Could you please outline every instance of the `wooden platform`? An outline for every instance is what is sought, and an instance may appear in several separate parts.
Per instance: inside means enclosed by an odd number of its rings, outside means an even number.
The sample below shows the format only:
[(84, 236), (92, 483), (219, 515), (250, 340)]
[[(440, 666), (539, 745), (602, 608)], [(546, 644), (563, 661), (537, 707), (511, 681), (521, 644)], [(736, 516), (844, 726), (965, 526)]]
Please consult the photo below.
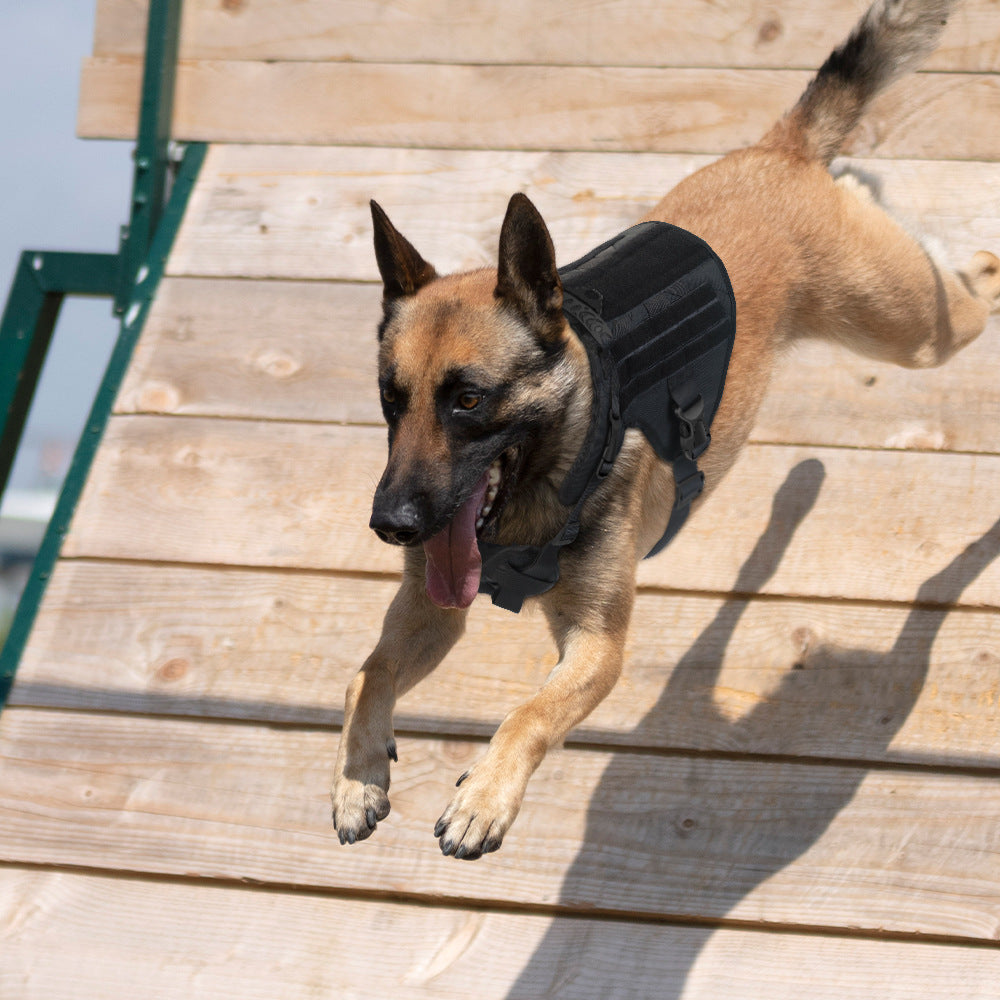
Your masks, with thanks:
[[(762, 131), (850, 26), (861, 4), (663, 2), (582, 4), (401, 2), (188, 0), (175, 132), (214, 141), (0, 722), (0, 997), (604, 998), (998, 1000), (1000, 977), (1000, 322), (944, 370), (908, 374), (815, 345), (788, 358), (740, 464), (667, 552), (642, 566), (625, 676), (613, 694), (540, 769), (501, 852), (470, 864), (442, 857), (431, 832), (454, 784), (503, 716), (539, 684), (556, 660), (540, 617), (475, 606), (467, 636), (441, 668), (399, 704), (391, 815), (368, 843), (341, 848), (330, 826), (328, 790), (345, 685), (375, 641), (399, 561), (366, 527), (385, 445), (372, 374), (379, 298), (366, 203), (373, 196), (441, 271), (490, 262), (509, 193), (526, 190), (547, 218), (564, 262), (632, 223), (671, 183)], [(1000, 243), (1000, 15), (991, 0), (969, 0), (927, 71), (888, 94), (856, 140), (854, 165), (879, 177), (885, 201), (943, 241), (955, 263)], [(142, 47), (142, 12), (129, 0), (100, 0), (94, 58), (84, 67), (80, 127), (87, 135), (129, 135)]]

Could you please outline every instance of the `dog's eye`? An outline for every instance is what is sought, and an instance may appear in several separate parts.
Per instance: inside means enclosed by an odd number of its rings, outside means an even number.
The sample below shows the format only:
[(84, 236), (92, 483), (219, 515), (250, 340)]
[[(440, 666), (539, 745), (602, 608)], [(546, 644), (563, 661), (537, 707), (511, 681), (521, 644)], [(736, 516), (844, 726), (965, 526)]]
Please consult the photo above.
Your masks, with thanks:
[(471, 410), (477, 407), (480, 403), (483, 396), (479, 393), (471, 391), (466, 391), (457, 397), (457, 403), (458, 407), (464, 410)]
[(386, 405), (391, 406), (395, 404), (397, 399), (395, 391), (389, 386), (384, 386), (382, 389), (382, 400)]

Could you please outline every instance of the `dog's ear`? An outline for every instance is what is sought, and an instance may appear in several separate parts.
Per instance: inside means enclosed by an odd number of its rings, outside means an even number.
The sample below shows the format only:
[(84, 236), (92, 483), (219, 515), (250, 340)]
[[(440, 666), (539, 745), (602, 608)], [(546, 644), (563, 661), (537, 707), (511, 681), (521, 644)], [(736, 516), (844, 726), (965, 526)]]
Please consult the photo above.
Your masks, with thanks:
[(384, 301), (387, 306), (396, 299), (414, 294), (437, 276), (435, 270), (395, 228), (382, 208), (373, 199), (370, 204), (374, 228), (374, 246), (377, 264), (384, 286)]
[(543, 341), (553, 344), (560, 341), (565, 322), (562, 312), (563, 292), (556, 266), (554, 246), (547, 228), (539, 212), (525, 195), (518, 193), (510, 199), (500, 235), (498, 274), (495, 296), (516, 309)]

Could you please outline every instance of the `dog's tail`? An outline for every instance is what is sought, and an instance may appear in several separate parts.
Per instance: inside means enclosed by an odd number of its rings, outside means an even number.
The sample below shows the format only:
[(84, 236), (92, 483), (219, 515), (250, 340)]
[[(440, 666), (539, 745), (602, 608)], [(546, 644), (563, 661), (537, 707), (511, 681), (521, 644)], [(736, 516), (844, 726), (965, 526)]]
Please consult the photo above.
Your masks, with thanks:
[(829, 164), (860, 119), (869, 101), (896, 78), (913, 69), (935, 48), (956, 0), (875, 0), (844, 43), (832, 52), (795, 106), (766, 137), (765, 141), (793, 148), (801, 155)]

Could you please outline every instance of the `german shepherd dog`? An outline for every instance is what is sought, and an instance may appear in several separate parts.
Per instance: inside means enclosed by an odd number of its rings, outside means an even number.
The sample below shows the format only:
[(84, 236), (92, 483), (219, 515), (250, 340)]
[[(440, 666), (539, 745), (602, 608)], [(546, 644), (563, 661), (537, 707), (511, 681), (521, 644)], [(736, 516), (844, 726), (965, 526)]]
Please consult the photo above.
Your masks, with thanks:
[[(389, 607), (378, 644), (349, 686), (332, 794), (334, 824), (342, 844), (366, 839), (389, 812), (389, 760), (397, 760), (392, 719), (395, 700), (435, 668), (460, 636), (480, 578), (479, 539), (500, 544), (543, 545), (559, 533), (568, 516), (557, 495), (590, 426), (593, 386), (587, 353), (564, 319), (562, 290), (548, 229), (527, 196), (515, 194), (501, 226), (498, 267), (439, 277), (373, 201), (374, 247), (384, 287), (384, 315), (378, 330), (380, 397), (389, 431), (389, 460), (374, 497), (371, 526), (383, 541), (405, 547), (405, 568), (399, 591)], [(919, 243), (887, 215), (861, 184), (834, 180), (827, 167), (875, 94), (935, 48), (953, 0), (876, 0), (844, 43), (831, 54), (795, 105), (755, 146), (727, 155), (678, 184), (645, 218), (673, 223), (705, 239), (726, 265), (736, 298), (737, 330), (724, 394), (702, 462), (706, 496), (725, 475), (747, 438), (776, 360), (798, 337), (826, 338), (872, 358), (914, 368), (939, 365), (982, 332), (990, 313), (1000, 308), (1000, 259), (981, 250), (961, 273), (937, 266)], [(561, 551), (561, 580), (539, 600), (557, 645), (560, 662), (535, 695), (504, 718), (483, 757), (464, 776), (434, 830), (443, 854), (470, 860), (497, 849), (519, 811), (528, 780), (546, 754), (608, 694), (619, 676), (634, 595), (636, 564), (661, 536), (674, 504), (673, 474), (638, 430), (630, 430), (611, 472), (583, 506), (578, 538)]]

